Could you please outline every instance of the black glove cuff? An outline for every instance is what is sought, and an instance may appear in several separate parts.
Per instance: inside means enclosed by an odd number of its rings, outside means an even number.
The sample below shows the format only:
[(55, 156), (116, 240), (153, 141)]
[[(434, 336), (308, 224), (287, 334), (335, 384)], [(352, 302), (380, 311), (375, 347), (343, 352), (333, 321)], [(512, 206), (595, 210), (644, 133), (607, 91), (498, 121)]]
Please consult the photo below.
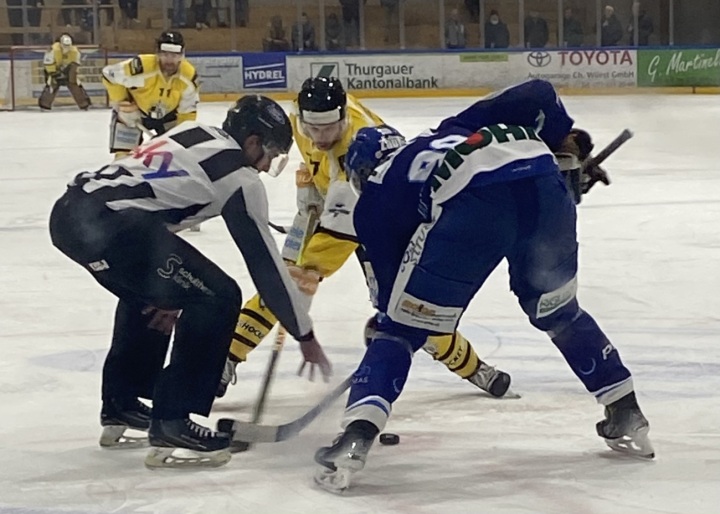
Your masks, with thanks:
[(315, 338), (313, 329), (311, 331), (304, 335), (296, 338), (297, 341), (301, 343), (308, 342), (312, 341)]

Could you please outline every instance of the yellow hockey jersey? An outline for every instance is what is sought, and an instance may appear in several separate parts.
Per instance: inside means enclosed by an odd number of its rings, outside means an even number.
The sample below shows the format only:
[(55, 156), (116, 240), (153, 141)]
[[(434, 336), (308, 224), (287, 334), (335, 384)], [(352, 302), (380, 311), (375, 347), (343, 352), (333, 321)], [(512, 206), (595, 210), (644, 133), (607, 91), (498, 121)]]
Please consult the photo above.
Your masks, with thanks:
[[(384, 124), (383, 120), (348, 93), (346, 114), (347, 118), (347, 126), (340, 140), (328, 151), (319, 150), (302, 130), (299, 119), (297, 101), (293, 104), (294, 112), (289, 116), (293, 127), (293, 135), (309, 172), (311, 173), (313, 185), (324, 200), (327, 196), (329, 187), (336, 180), (347, 181), (344, 169), (344, 160), (349, 146), (358, 130), (365, 127)], [(324, 226), (323, 219), (336, 219), (330, 211), (334, 207), (325, 202), (319, 228), (304, 247), (299, 260), (304, 267), (315, 269), (323, 276), (327, 277), (339, 269), (358, 246), (355, 238), (335, 231), (330, 227)], [(351, 217), (353, 205), (345, 205)]]
[(199, 101), (199, 91), (196, 71), (191, 63), (183, 59), (176, 74), (166, 79), (161, 71), (156, 54), (143, 54), (131, 59), (107, 66), (103, 70), (103, 82), (108, 92), (110, 105), (125, 101), (131, 101), (135, 103), (146, 118), (157, 120), (174, 121), (175, 117), (178, 123), (195, 120), (197, 116), (197, 105)]
[(80, 63), (80, 53), (76, 46), (71, 46), (67, 53), (63, 53), (61, 44), (57, 42), (52, 45), (50, 50), (45, 54), (43, 62), (44, 69), (46, 73), (51, 74), (64, 70), (68, 66), (73, 63), (78, 64)]

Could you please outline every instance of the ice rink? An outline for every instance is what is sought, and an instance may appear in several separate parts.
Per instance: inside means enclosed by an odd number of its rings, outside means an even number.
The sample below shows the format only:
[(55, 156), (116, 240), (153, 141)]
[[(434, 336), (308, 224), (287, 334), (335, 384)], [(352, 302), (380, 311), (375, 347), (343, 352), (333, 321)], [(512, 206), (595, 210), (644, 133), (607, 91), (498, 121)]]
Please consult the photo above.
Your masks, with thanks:
[[(643, 463), (612, 453), (594, 431), (603, 411), (585, 391), (546, 336), (531, 327), (509, 291), (505, 267), (493, 274), (462, 320), (461, 328), (481, 355), (513, 375), (513, 389), (523, 396), (518, 400), (492, 400), (423, 354), (417, 354), (406, 390), (397, 403), (387, 430), (401, 435), (398, 447), (374, 446), (366, 466), (347, 495), (337, 497), (313, 487), (314, 449), (331, 441), (338, 430), (342, 400), (293, 441), (257, 446), (220, 469), (203, 471), (149, 471), (142, 465), (146, 450), (106, 451), (99, 449), (100, 370), (109, 342), (115, 301), (88, 274), (51, 246), (47, 229), (49, 210), (74, 174), (106, 164), (109, 111), (0, 112), (0, 514), (73, 513), (343, 513), (718, 513), (720, 504), (720, 100), (713, 96), (568, 97), (565, 103), (579, 126), (592, 132), (599, 149), (628, 127), (637, 135), (605, 163), (614, 181), (610, 187), (597, 186), (579, 207), (581, 260), (579, 300), (606, 331), (634, 375), (639, 402), (650, 422), (657, 459)], [(363, 353), (362, 327), (371, 310), (358, 263), (349, 261), (339, 273), (322, 283), (312, 309), (317, 334), (335, 366), (335, 384), (351, 373)], [(294, 376), (301, 356), (295, 343), (287, 342), (264, 421), (288, 421), (306, 410), (331, 387)], [(471, 98), (367, 100), (368, 106), (410, 136), (471, 104)], [(239, 368), (239, 383), (214, 407), (213, 418), (230, 415), (248, 420), (269, 353), (269, 341)], [(222, 221), (214, 220), (186, 237), (238, 280), (247, 299), (255, 292)], [(287, 172), (277, 179), (266, 178), (273, 222), (288, 225), (294, 211), (294, 168), (300, 157), (295, 149)], [(201, 104), (199, 121), (220, 125), (228, 104)]]

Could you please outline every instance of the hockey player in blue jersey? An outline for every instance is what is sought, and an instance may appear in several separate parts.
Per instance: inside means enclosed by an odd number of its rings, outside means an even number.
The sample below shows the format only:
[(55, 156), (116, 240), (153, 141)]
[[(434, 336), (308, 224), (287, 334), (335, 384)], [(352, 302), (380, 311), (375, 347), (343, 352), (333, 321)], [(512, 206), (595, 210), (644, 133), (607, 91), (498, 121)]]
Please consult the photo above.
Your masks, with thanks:
[(314, 459), (323, 466), (314, 477), (317, 484), (336, 493), (349, 487), (352, 474), (363, 468), (371, 444), (387, 422), (393, 404), (403, 389), (414, 354), (430, 334), (453, 332), (471, 299), (502, 260), (508, 260), (511, 288), (533, 326), (547, 333), (578, 378), (605, 408), (605, 419), (597, 423), (597, 432), (612, 449), (651, 459), (655, 455), (647, 436), (649, 426), (637, 403), (630, 372), (621, 361), (617, 351), (590, 315), (581, 309), (576, 298), (577, 268), (576, 209), (557, 164), (567, 169), (581, 166), (577, 155), (588, 154), (592, 144), (586, 132), (571, 131), (573, 123), (551, 84), (535, 79), (493, 94), (406, 143), (400, 134), (388, 127), (361, 129), (349, 149), (345, 167), (360, 196), (354, 215), (355, 228), (373, 271), (376, 287), (371, 289), (377, 311), (377, 330), (354, 377), (342, 424), (345, 432), (330, 446), (319, 449)]

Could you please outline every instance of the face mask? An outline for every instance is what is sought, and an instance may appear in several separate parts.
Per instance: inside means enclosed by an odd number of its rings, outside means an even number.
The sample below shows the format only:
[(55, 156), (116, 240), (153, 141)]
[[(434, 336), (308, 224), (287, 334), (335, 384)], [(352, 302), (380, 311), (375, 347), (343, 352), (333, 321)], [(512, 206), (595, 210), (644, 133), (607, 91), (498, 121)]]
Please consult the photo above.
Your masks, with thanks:
[(490, 23), (494, 25), (498, 24), (499, 20), (498, 18), (492, 17), (491, 16)]

